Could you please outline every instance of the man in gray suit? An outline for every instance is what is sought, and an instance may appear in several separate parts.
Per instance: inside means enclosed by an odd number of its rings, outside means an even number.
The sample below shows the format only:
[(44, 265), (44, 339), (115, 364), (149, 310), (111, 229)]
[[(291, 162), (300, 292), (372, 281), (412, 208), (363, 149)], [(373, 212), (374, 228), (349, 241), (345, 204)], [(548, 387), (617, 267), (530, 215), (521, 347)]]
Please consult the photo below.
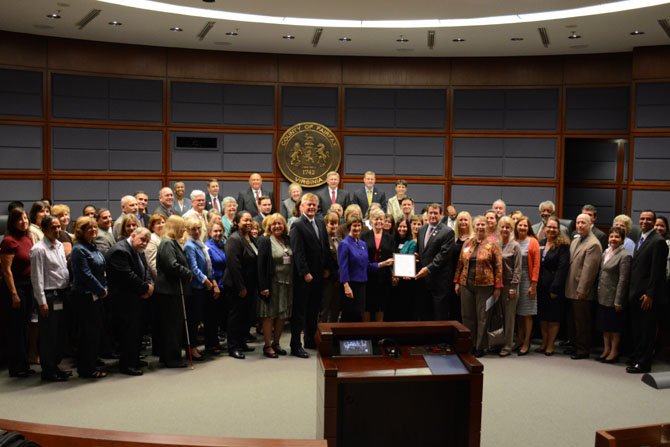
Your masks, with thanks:
[(103, 208), (97, 210), (95, 217), (98, 225), (98, 232), (95, 241), (94, 241), (97, 248), (104, 254), (113, 246), (116, 242), (111, 230), (112, 222), (112, 216), (110, 210)]
[[(546, 237), (544, 228), (549, 217), (555, 216), (555, 205), (551, 200), (547, 200), (540, 203), (538, 207), (539, 212), (541, 219), (541, 221), (533, 225), (532, 224), (532, 228), (539, 241), (540, 241)], [(565, 235), (569, 236), (568, 228), (563, 225), (560, 225), (560, 232)]]
[(590, 216), (586, 214), (580, 214), (576, 220), (576, 232), (579, 237), (574, 238), (570, 247), (570, 266), (566, 280), (565, 293), (569, 309), (568, 324), (569, 339), (575, 341), (575, 350), (566, 350), (566, 354), (571, 353), (573, 360), (588, 358), (591, 350), (592, 314), (592, 308), (596, 283), (602, 257), (602, 249), (600, 243), (591, 231), (593, 226)]

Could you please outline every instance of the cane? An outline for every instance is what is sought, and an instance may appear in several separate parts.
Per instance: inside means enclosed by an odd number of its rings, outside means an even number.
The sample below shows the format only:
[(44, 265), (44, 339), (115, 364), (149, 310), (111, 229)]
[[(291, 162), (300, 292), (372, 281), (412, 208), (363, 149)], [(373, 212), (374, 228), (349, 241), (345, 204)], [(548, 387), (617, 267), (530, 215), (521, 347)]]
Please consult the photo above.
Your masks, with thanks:
[(184, 296), (183, 287), (180, 278), (179, 282), (181, 295), (181, 301), (183, 313), (185, 330), (186, 334), (187, 344), (187, 350), (189, 359), (190, 367), (193, 371), (194, 368), (190, 343), (190, 339), (188, 325), (186, 310), (185, 305), (185, 300)]

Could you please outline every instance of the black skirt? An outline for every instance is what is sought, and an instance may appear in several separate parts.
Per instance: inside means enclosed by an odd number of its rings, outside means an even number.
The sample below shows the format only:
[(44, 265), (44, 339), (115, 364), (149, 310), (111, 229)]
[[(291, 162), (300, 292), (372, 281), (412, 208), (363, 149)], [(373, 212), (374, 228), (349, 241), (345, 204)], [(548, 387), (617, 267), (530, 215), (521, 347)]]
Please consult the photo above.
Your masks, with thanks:
[(622, 311), (616, 312), (614, 307), (608, 307), (598, 304), (597, 310), (596, 323), (597, 330), (601, 332), (609, 332), (622, 333), (625, 326), (625, 313)]

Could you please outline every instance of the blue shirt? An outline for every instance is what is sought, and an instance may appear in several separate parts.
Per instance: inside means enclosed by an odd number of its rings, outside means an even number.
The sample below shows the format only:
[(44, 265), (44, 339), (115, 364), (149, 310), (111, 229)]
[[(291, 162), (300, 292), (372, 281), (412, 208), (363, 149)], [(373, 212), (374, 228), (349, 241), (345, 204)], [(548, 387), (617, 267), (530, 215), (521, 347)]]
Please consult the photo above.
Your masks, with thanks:
[(96, 246), (85, 242), (78, 242), (72, 247), (71, 258), (73, 281), (72, 289), (80, 293), (91, 293), (101, 297), (105, 295), (105, 290), (107, 286), (105, 274), (105, 260), (103, 254), (98, 250)]
[(340, 279), (340, 283), (351, 282), (367, 282), (368, 278), (368, 270), (376, 270), (379, 264), (369, 261), (368, 254), (368, 249), (366, 243), (360, 240), (356, 240), (349, 235), (339, 243), (337, 248)]
[(193, 277), (191, 283), (191, 288), (201, 290), (205, 289), (204, 280), (208, 279), (207, 272), (207, 263), (205, 254), (202, 248), (190, 239), (189, 238), (184, 247), (184, 251), (188, 260), (189, 267), (193, 274)]
[(213, 276), (219, 286), (220, 289), (223, 290), (223, 277), (226, 266), (226, 257), (224, 249), (222, 243), (219, 247), (214, 239), (208, 239), (205, 243), (209, 249), (209, 253), (212, 264)]

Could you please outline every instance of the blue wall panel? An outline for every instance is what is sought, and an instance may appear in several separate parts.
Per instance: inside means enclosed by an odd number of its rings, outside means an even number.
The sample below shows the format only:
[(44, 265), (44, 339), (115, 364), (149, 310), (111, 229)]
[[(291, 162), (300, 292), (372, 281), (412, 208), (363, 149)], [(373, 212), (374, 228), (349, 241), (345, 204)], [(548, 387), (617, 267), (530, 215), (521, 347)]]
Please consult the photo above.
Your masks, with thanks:
[(631, 215), (635, 224), (637, 224), (639, 220), (639, 215), (641, 211), (648, 209), (654, 210), (657, 215), (663, 215), (670, 218), (670, 191), (646, 190), (638, 190), (632, 192)]
[(670, 180), (670, 138), (666, 137), (641, 137), (635, 139), (633, 167), (633, 179), (643, 181), (666, 181)]
[(566, 129), (571, 130), (617, 130), (626, 131), (629, 127), (630, 91), (628, 87), (612, 87), (608, 88), (568, 88), (566, 103)]
[(0, 161), (0, 170), (42, 170), (42, 127), (34, 126), (12, 125), (0, 125)]
[(635, 119), (637, 128), (666, 128), (670, 127), (670, 83), (638, 83), (636, 90)]
[(7, 205), (12, 201), (22, 201), (29, 211), (32, 202), (42, 199), (43, 195), (43, 188), (41, 180), (23, 179), (0, 179), (0, 214), (7, 215)]
[(0, 115), (18, 116), (41, 117), (43, 114), (42, 104), (43, 100), (42, 87), (43, 89), (43, 76), (41, 72), (17, 70), (0, 69)]
[(571, 188), (567, 187), (564, 192), (564, 211), (563, 215), (566, 219), (570, 219), (574, 220), (581, 212), (582, 205), (591, 204), (595, 206), (598, 212), (597, 225), (611, 225), (612, 221), (615, 216), (615, 189), (581, 188)]

